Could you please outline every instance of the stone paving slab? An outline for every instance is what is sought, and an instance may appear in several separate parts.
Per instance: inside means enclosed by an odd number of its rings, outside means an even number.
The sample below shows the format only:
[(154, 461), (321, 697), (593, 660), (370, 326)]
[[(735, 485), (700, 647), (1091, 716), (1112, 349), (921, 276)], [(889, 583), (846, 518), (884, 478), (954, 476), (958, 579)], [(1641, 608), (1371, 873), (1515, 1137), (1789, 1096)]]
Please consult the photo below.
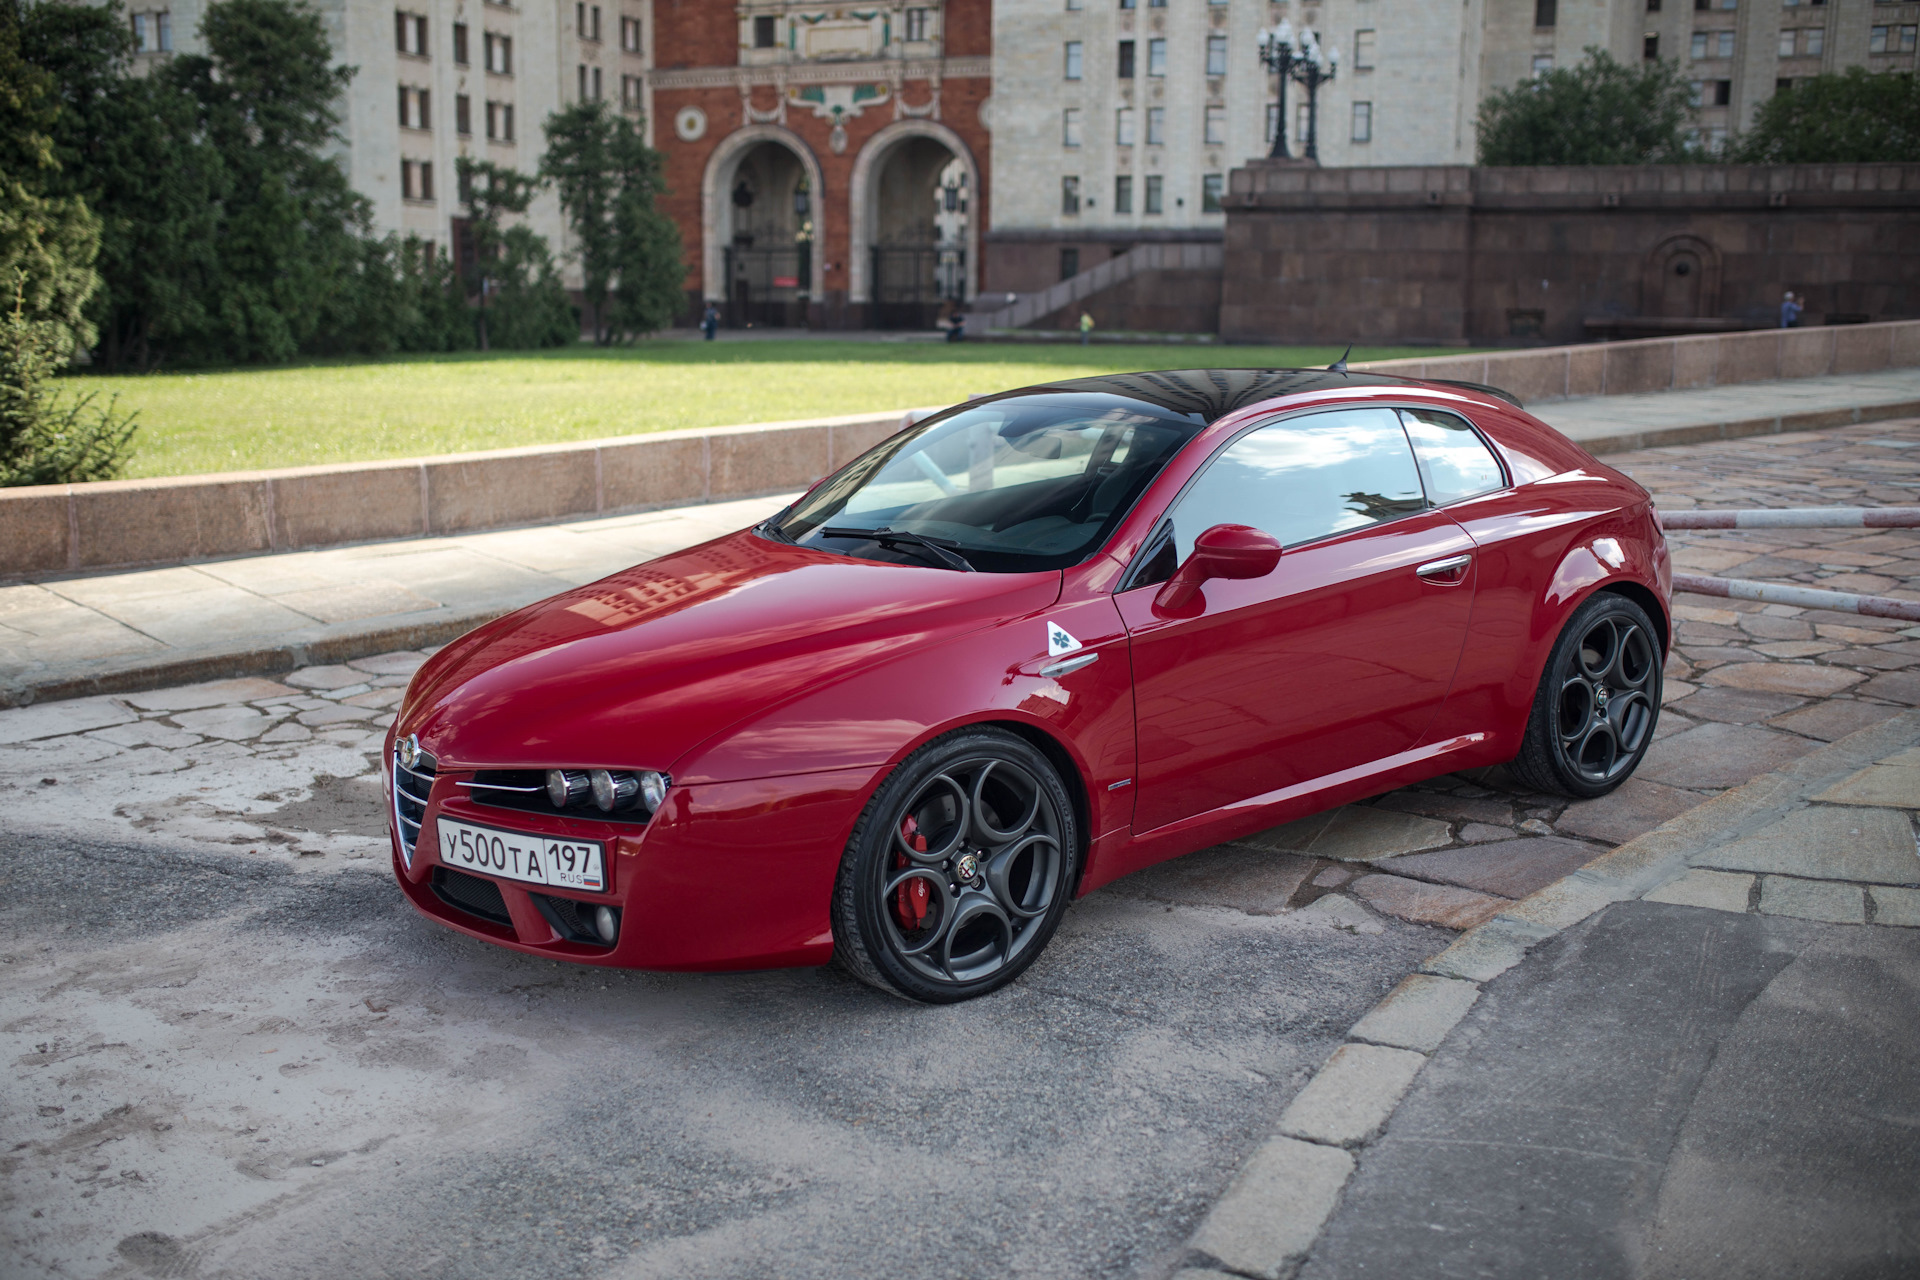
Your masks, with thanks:
[(1789, 815), (1766, 828), (1702, 854), (1694, 864), (1721, 870), (1787, 874), (1820, 880), (1920, 886), (1920, 854), (1909, 814), (1900, 810), (1816, 805)]

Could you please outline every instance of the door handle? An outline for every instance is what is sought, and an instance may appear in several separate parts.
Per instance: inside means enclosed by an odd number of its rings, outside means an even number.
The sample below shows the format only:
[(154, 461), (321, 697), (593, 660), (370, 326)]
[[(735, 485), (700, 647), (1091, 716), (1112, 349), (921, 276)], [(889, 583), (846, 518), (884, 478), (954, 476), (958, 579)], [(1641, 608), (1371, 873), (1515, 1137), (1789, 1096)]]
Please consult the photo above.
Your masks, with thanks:
[(1423, 564), (1415, 568), (1416, 575), (1429, 581), (1449, 579), (1457, 579), (1470, 564), (1472, 559), (1471, 554), (1459, 554)]

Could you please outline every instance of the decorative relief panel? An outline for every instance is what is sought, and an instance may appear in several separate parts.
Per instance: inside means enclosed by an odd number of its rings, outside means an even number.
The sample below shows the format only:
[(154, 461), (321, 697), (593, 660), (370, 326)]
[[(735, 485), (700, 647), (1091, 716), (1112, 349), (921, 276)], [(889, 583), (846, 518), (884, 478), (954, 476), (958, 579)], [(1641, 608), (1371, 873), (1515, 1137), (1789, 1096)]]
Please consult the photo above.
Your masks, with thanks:
[(735, 6), (739, 22), (739, 64), (758, 65), (937, 57), (941, 56), (944, 0), (892, 0), (878, 4), (824, 5), (817, 0), (743, 0)]

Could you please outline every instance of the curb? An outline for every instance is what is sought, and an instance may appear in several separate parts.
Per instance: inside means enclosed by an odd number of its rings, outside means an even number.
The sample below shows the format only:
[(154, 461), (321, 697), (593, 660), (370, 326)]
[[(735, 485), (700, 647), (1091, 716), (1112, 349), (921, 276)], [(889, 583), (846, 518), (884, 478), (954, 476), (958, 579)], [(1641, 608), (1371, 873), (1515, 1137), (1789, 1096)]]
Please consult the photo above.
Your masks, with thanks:
[(1284, 1110), (1274, 1135), (1253, 1151), (1187, 1243), (1185, 1263), (1172, 1280), (1199, 1280), (1230, 1275), (1267, 1280), (1287, 1280), (1304, 1264), (1367, 1146), (1379, 1137), (1421, 1069), (1477, 1001), (1483, 985), (1521, 962), (1529, 950), (1616, 902), (1636, 900), (1685, 874), (1696, 855), (1739, 839), (1804, 806), (1811, 795), (1920, 739), (1920, 709), (1913, 709), (1823, 746), (1787, 767), (1751, 780), (1602, 855), (1462, 935), (1420, 966), (1350, 1029), (1347, 1038)]
[(1841, 409), (1784, 414), (1774, 417), (1616, 433), (1583, 439), (1569, 436), (1577, 444), (1591, 454), (1628, 452), (1648, 448), (1676, 446), (1808, 430), (1817, 430), (1920, 415), (1920, 400), (1903, 400)]
[(129, 664), (100, 663), (57, 677), (0, 685), (0, 708), (24, 707), (40, 702), (98, 695), (133, 692), (216, 679), (285, 673), (307, 665), (338, 663), (386, 652), (441, 646), (477, 627), (522, 606), (517, 602), (412, 622), (337, 631), (315, 630), (300, 638), (262, 648), (209, 649), (169, 654), (144, 662)]

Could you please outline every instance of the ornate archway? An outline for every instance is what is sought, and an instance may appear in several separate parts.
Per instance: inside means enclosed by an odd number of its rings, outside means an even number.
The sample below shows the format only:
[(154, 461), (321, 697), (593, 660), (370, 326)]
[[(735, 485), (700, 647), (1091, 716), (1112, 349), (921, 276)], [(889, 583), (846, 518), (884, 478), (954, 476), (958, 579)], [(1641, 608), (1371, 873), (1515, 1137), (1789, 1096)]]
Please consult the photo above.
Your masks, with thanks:
[(966, 191), (971, 202), (965, 235), (964, 299), (970, 300), (975, 296), (979, 259), (979, 225), (982, 206), (979, 167), (970, 149), (955, 131), (933, 120), (901, 119), (879, 130), (862, 148), (855, 160), (850, 185), (849, 301), (857, 305), (872, 302), (876, 283), (872, 278), (873, 249), (879, 241), (881, 223), (880, 198), (883, 172), (901, 147), (916, 139), (926, 139), (939, 144), (964, 167)]
[[(708, 302), (726, 302), (728, 295), (727, 251), (734, 237), (734, 191), (742, 161), (757, 147), (769, 143), (786, 149), (797, 159), (811, 194), (816, 246), (820, 243), (824, 184), (819, 160), (799, 135), (777, 124), (754, 124), (743, 127), (724, 138), (709, 156), (702, 180), (701, 205), (702, 265), (702, 292)], [(816, 249), (810, 256), (808, 292), (816, 302), (823, 296), (823, 254)]]

